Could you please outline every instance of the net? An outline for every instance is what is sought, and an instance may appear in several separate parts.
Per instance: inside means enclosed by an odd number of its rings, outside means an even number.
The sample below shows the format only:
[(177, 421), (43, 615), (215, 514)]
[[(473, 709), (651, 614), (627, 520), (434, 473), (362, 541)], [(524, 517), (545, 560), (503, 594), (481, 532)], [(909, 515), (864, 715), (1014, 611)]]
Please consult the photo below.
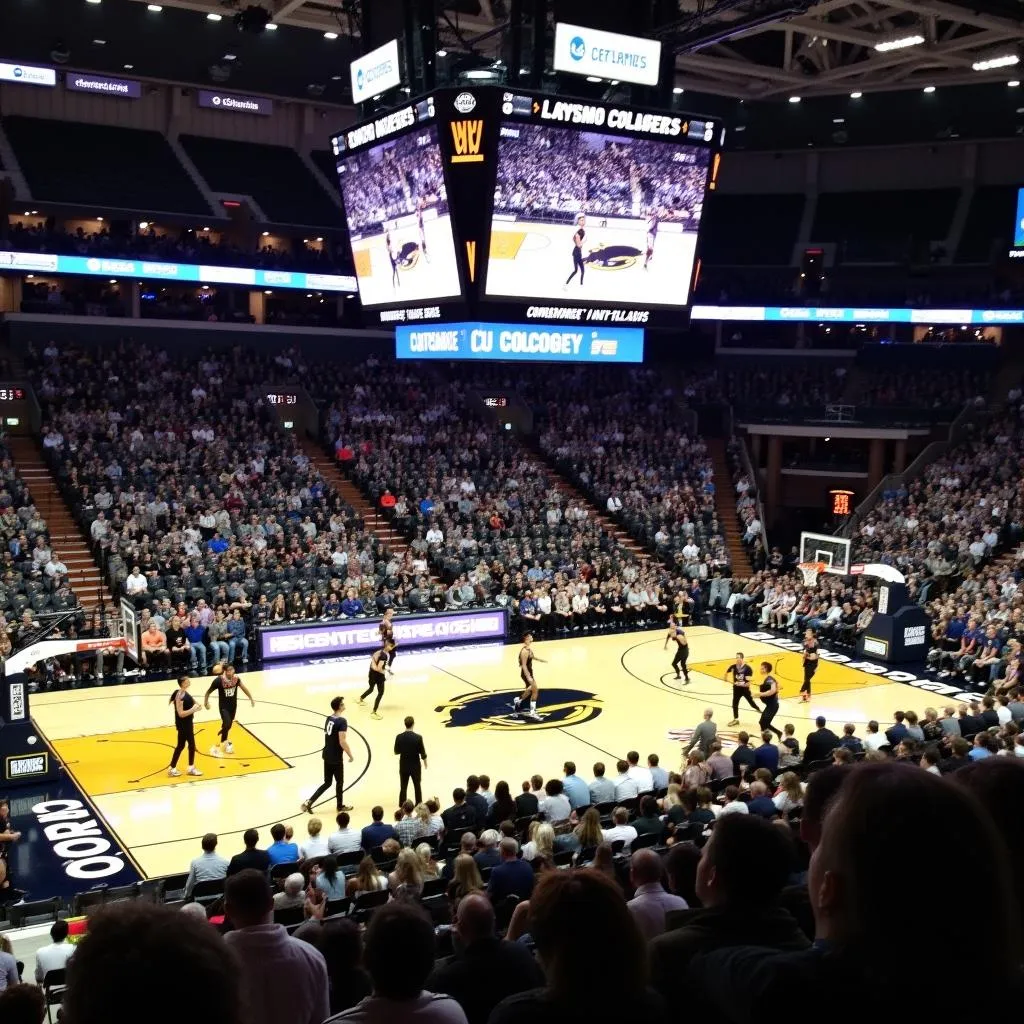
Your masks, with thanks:
[(798, 568), (802, 575), (805, 586), (814, 586), (820, 573), (824, 572), (827, 566), (825, 562), (807, 562), (798, 564)]

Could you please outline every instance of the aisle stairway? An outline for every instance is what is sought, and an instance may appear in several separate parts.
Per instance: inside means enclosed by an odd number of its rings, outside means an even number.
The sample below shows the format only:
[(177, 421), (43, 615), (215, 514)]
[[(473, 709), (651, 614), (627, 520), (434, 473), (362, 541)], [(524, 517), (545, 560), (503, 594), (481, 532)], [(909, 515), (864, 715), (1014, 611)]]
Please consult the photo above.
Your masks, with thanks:
[(53, 479), (35, 439), (26, 437), (9, 437), (6, 442), (14, 461), (18, 474), (24, 481), (34, 504), (46, 522), (51, 541), (51, 548), (68, 567), (70, 587), (86, 611), (90, 611), (103, 600), (110, 609), (116, 607), (117, 602), (102, 580), (101, 571), (93, 556), (87, 539), (75, 521)]
[(726, 452), (726, 444), (722, 438), (708, 438), (706, 442), (712, 461), (715, 485), (715, 503), (718, 519), (724, 537), (734, 577), (748, 577), (753, 570), (747, 550), (742, 541), (742, 534), (736, 510), (730, 465)]
[(300, 445), (312, 464), (330, 486), (334, 488), (348, 505), (352, 507), (363, 521), (367, 530), (375, 536), (389, 551), (404, 555), (408, 545), (404, 537), (397, 531), (392, 528), (389, 522), (365, 497), (359, 488), (340, 472), (335, 463), (316, 440), (309, 438), (300, 439)]

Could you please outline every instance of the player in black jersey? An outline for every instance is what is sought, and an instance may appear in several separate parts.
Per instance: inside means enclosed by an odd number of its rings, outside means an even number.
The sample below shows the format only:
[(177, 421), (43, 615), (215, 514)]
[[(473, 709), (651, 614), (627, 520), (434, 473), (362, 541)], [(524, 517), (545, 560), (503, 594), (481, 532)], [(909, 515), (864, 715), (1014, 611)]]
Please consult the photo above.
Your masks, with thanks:
[(384, 238), (388, 256), (392, 269), (392, 282), (393, 286), (400, 286), (399, 272), (398, 267), (398, 258), (395, 252), (393, 242), (391, 236), (390, 231), (386, 229)]
[(343, 804), (344, 779), (344, 763), (342, 759), (344, 753), (350, 763), (354, 760), (347, 741), (347, 721), (343, 716), (345, 706), (343, 697), (339, 696), (331, 700), (331, 715), (326, 718), (324, 730), (324, 746), (322, 754), (324, 766), (324, 781), (307, 801), (302, 803), (301, 808), (307, 814), (312, 813), (314, 805), (321, 795), (329, 789), (333, 781), (335, 786), (337, 813), (352, 811), (352, 807)]
[(393, 665), (397, 650), (397, 643), (395, 639), (393, 622), (394, 608), (386, 608), (379, 626), (379, 631), (382, 645), (389, 646), (389, 650), (386, 670), (388, 675), (393, 675)]
[[(522, 694), (513, 700), (512, 705), (514, 712), (534, 721), (541, 721), (536, 709), (537, 704), (538, 688), (533, 672), (533, 664), (534, 660), (541, 662), (545, 661), (534, 654), (532, 648), (533, 636), (529, 632), (523, 635), (523, 644), (518, 657), (521, 678), (525, 688)], [(530, 702), (530, 708), (528, 712), (520, 712), (520, 706), (528, 697)]]
[(761, 661), (760, 668), (762, 678), (759, 690), (759, 696), (763, 704), (763, 707), (759, 722), (759, 728), (761, 732), (768, 730), (772, 732), (781, 740), (782, 732), (771, 724), (779, 709), (779, 682), (772, 673), (773, 667), (770, 661)]
[(388, 640), (372, 655), (368, 677), (368, 688), (357, 700), (358, 705), (365, 705), (366, 699), (376, 689), (377, 693), (372, 710), (371, 717), (378, 720), (384, 717), (377, 712), (384, 695), (385, 673), (388, 663), (388, 658), (395, 646), (394, 640)]
[(223, 753), (234, 754), (234, 749), (228, 738), (229, 732), (237, 714), (237, 692), (239, 688), (249, 698), (251, 705), (255, 707), (255, 701), (251, 693), (237, 675), (233, 665), (222, 666), (218, 664), (213, 666), (214, 678), (205, 695), (204, 708), (209, 711), (210, 696), (217, 690), (220, 717), (222, 723), (217, 743), (211, 748), (210, 755), (217, 757), (222, 756), (221, 744), (223, 744)]
[(581, 213), (576, 220), (576, 226), (573, 236), (573, 242), (572, 257), (574, 269), (565, 282), (565, 287), (571, 282), (578, 272), (580, 276), (580, 283), (582, 288), (584, 280), (585, 267), (583, 255), (583, 246), (586, 234), (585, 228), (586, 218)]
[(727, 682), (732, 677), (732, 705), (733, 719), (728, 723), (729, 727), (739, 725), (739, 701), (744, 698), (755, 711), (761, 711), (752, 699), (750, 691), (750, 680), (753, 674), (752, 668), (745, 662), (743, 652), (737, 652), (735, 663), (726, 668), (725, 677)]
[(811, 698), (811, 681), (818, 668), (819, 660), (819, 650), (815, 631), (807, 628), (804, 638), (803, 665), (803, 682), (800, 690), (801, 702), (809, 702)]
[(670, 616), (668, 632), (663, 646), (663, 650), (668, 647), (669, 643), (674, 641), (676, 645), (675, 653), (671, 664), (675, 672), (675, 678), (679, 680), (681, 670), (685, 678), (685, 684), (690, 683), (687, 665), (688, 651), (688, 641), (682, 626), (674, 616)]
[(425, 234), (424, 217), (424, 210), (426, 206), (426, 200), (421, 196), (417, 201), (417, 220), (419, 235), (420, 252), (425, 259), (430, 263)]
[(171, 696), (169, 703), (174, 705), (174, 718), (177, 735), (177, 740), (167, 774), (172, 777), (180, 776), (181, 772), (177, 768), (177, 763), (186, 746), (188, 747), (188, 765), (187, 774), (194, 776), (201, 776), (202, 772), (194, 766), (196, 751), (194, 731), (194, 716), (199, 709), (199, 705), (188, 691), (191, 681), (187, 676), (178, 679), (178, 688)]

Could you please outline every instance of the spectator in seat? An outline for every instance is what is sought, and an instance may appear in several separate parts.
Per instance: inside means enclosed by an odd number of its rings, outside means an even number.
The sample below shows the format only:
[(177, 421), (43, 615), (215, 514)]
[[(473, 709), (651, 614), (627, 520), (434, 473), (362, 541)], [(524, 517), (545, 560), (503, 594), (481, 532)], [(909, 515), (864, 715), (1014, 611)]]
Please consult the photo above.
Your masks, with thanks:
[(207, 649), (205, 644), (206, 628), (201, 624), (197, 612), (190, 614), (188, 625), (184, 629), (184, 634), (189, 648), (189, 669), (193, 672), (198, 672), (205, 675), (207, 671)]
[(208, 833), (203, 836), (201, 843), (203, 853), (191, 862), (185, 889), (185, 897), (189, 899), (196, 884), (200, 882), (220, 880), (226, 878), (229, 864), (227, 860), (215, 852), (218, 842), (218, 836), (213, 833)]
[(298, 845), (293, 842), (286, 840), (286, 829), (283, 824), (277, 823), (271, 827), (271, 834), (273, 842), (266, 850), (271, 865), (295, 863), (299, 861), (299, 852)]
[(616, 798), (615, 783), (605, 777), (606, 768), (603, 762), (596, 762), (593, 767), (594, 778), (589, 785), (590, 802), (594, 805), (613, 802)]
[(46, 1019), (46, 1003), (43, 990), (37, 986), (19, 983), (9, 986), (0, 993), (0, 1019), (7, 1024), (37, 1024)]
[(521, 900), (529, 900), (534, 884), (534, 872), (530, 864), (524, 860), (519, 859), (519, 844), (515, 839), (507, 837), (501, 840), (500, 847), (501, 862), (492, 869), (487, 886), (487, 893), (493, 903), (498, 903), (507, 896), (514, 895)]
[(453, 805), (446, 809), (441, 815), (445, 830), (449, 832), (459, 829), (475, 827), (477, 818), (475, 810), (466, 803), (466, 791), (460, 787), (453, 789)]
[[(616, 883), (596, 870), (584, 869), (572, 872), (551, 871), (542, 876), (529, 904), (530, 932), (546, 977), (546, 988), (506, 998), (492, 1013), (488, 1024), (562, 1024), (566, 1021), (661, 1021), (665, 1015), (664, 1003), (648, 989), (644, 939)], [(615, 968), (606, 985), (595, 981), (594, 964), (603, 961)]]
[[(680, 981), (696, 955), (732, 946), (758, 946), (770, 950), (803, 950), (810, 944), (791, 914), (779, 905), (779, 898), (794, 863), (794, 847), (786, 832), (757, 815), (732, 815), (719, 819), (702, 851), (696, 879), (696, 894), (703, 909), (687, 917), (683, 926), (651, 939), (649, 950), (652, 984), (669, 1002), (674, 1002), (680, 990)], [(749, 870), (753, 863), (758, 866), (756, 871)]]
[(630, 861), (630, 881), (635, 890), (635, 896), (627, 905), (644, 937), (649, 940), (664, 932), (667, 912), (688, 909), (686, 900), (665, 890), (663, 885), (664, 873), (661, 859), (653, 850), (643, 849), (634, 853)]
[(243, 835), (244, 851), (231, 857), (226, 873), (229, 877), (243, 870), (250, 869), (261, 871), (265, 873), (269, 872), (271, 861), (268, 853), (257, 848), (259, 841), (259, 832), (255, 829), (247, 829)]
[(562, 780), (563, 792), (574, 812), (578, 808), (587, 806), (593, 802), (586, 782), (576, 774), (576, 764), (572, 761), (566, 761), (563, 766), (564, 776)]
[(299, 1024), (322, 1024), (330, 1013), (327, 969), (323, 955), (311, 946), (289, 935), (283, 926), (272, 923), (274, 904), (268, 879), (261, 872), (246, 870), (232, 877), (227, 884), (224, 910), (234, 929), (222, 941), (237, 954), (236, 970), (241, 984), (244, 1019), (252, 1024), (280, 1024), (285, 1020)]
[(169, 627), (165, 635), (165, 640), (169, 653), (172, 671), (176, 674), (184, 674), (191, 658), (191, 654), (187, 637), (178, 616), (172, 616)]
[(398, 839), (398, 835), (393, 825), (383, 822), (384, 812), (383, 807), (378, 805), (372, 808), (371, 812), (372, 822), (361, 830), (360, 839), (361, 848), (368, 853), (389, 839)]
[(377, 911), (372, 917), (365, 936), (363, 961), (372, 981), (372, 994), (353, 1007), (330, 1018), (327, 1024), (382, 1024), (386, 1022), (414, 1021), (418, 1024), (466, 1024), (466, 1016), (457, 1002), (446, 995), (437, 994), (424, 988), (434, 967), (435, 939), (433, 924), (422, 909), (404, 902), (394, 902)]
[(607, 829), (602, 829), (603, 840), (610, 844), (614, 843), (620, 840), (624, 842), (624, 852), (628, 852), (632, 843), (637, 837), (637, 831), (629, 822), (629, 811), (623, 807), (616, 807), (612, 814), (612, 826)]
[[(909, 877), (925, 892), (940, 892), (949, 876), (969, 863), (996, 893), (1014, 893), (1007, 849), (989, 815), (970, 791), (921, 770), (892, 762), (862, 765), (852, 769), (824, 819), (821, 840), (811, 857), (808, 885), (816, 927), (816, 946), (802, 952), (766, 955), (764, 949), (734, 948), (709, 954), (692, 963), (683, 984), (716, 1020), (751, 1022), (762, 1018), (764, 1008), (801, 991), (814, 1006), (829, 1000), (829, 1020), (844, 1024), (864, 1019), (856, 999), (837, 1000), (836, 995), (870, 991), (881, 1006), (899, 1002), (907, 981), (920, 967), (920, 949), (908, 943), (901, 929), (878, 928), (878, 923), (904, 896)], [(986, 967), (985, 995), (996, 1006), (1019, 1005), (1021, 994), (1021, 954), (1015, 899), (984, 900), (972, 910), (972, 952)], [(922, 935), (941, 935), (948, 922), (948, 907), (938, 900), (916, 906), (915, 929)], [(955, 984), (943, 993), (943, 1011), (952, 1019), (966, 1019), (976, 1012), (978, 994)]]
[(502, 861), (498, 844), (500, 839), (500, 833), (493, 829), (485, 829), (481, 834), (479, 840), (479, 849), (473, 856), (477, 865), (480, 870), (494, 867)]
[(558, 779), (550, 779), (545, 785), (546, 796), (539, 801), (539, 809), (547, 821), (553, 824), (568, 821), (572, 812), (572, 808), (569, 800), (565, 794), (562, 781)]
[(450, 995), (462, 1008), (469, 1024), (486, 1024), (493, 1008), (506, 997), (540, 987), (544, 984), (544, 974), (524, 944), (500, 939), (495, 932), (495, 915), (492, 905), (485, 897), (473, 894), (460, 900), (453, 922), (453, 933), (458, 940), (454, 957), (446, 963), (435, 967), (425, 985), (428, 990)]
[(273, 898), (274, 911), (301, 908), (305, 903), (305, 879), (301, 872), (294, 872), (285, 879), (283, 891), (275, 894)]
[(227, 621), (227, 632), (230, 638), (228, 660), (232, 664), (240, 653), (243, 665), (248, 663), (248, 640), (246, 636), (246, 625), (241, 616), (241, 611), (237, 607)]
[(140, 567), (136, 564), (130, 573), (125, 579), (123, 586), (127, 595), (133, 602), (136, 608), (141, 607), (145, 602), (149, 584), (147, 578), (141, 574)]
[(169, 665), (170, 657), (165, 635), (153, 621), (141, 635), (140, 656), (142, 666), (147, 672), (165, 672)]
[(358, 597), (355, 587), (350, 587), (346, 592), (346, 596), (341, 605), (341, 615), (348, 618), (364, 615), (365, 611), (362, 601)]
[(488, 812), (487, 800), (480, 794), (480, 778), (474, 774), (467, 777), (465, 802), (473, 811), (476, 817), (475, 827), (481, 828), (485, 825)]
[(211, 664), (219, 662), (224, 663), (232, 661), (231, 650), (228, 641), (230, 636), (227, 623), (222, 611), (218, 609), (214, 614), (207, 628), (207, 633), (209, 641), (209, 653)]
[(42, 985), (48, 971), (65, 969), (70, 958), (75, 951), (76, 947), (67, 942), (69, 928), (66, 920), (57, 920), (50, 928), (51, 943), (36, 950), (35, 957), (35, 979), (37, 984)]
[(810, 764), (829, 759), (832, 751), (840, 744), (839, 738), (827, 727), (826, 720), (823, 716), (818, 716), (815, 720), (816, 729), (807, 736), (804, 749), (804, 764)]
[[(146, 1016), (152, 1024), (169, 1024), (180, 1019), (181, 1002), (171, 999), (154, 999), (154, 993), (166, 991), (169, 964), (173, 964), (179, 978), (187, 979), (189, 1000), (195, 1002), (190, 1017), (194, 1024), (241, 1024), (248, 1021), (242, 1001), (241, 974), (237, 960), (211, 925), (165, 906), (139, 901), (125, 901), (102, 907), (90, 915), (88, 934), (76, 947), (67, 969), (67, 988), (63, 998), (63, 1019), (69, 1024), (106, 1024), (137, 1019), (141, 1006), (149, 1006)], [(287, 1019), (298, 1020), (293, 1014), (286, 1012)]]

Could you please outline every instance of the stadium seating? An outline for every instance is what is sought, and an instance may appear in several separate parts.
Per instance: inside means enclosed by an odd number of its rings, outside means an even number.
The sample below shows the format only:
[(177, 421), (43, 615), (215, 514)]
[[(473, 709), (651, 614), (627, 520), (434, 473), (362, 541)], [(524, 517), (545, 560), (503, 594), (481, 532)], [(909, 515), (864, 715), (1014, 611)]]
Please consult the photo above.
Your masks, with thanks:
[(209, 217), (209, 206), (160, 132), (12, 115), (3, 118), (4, 128), (34, 198), (39, 200), (151, 213), (166, 212)]

